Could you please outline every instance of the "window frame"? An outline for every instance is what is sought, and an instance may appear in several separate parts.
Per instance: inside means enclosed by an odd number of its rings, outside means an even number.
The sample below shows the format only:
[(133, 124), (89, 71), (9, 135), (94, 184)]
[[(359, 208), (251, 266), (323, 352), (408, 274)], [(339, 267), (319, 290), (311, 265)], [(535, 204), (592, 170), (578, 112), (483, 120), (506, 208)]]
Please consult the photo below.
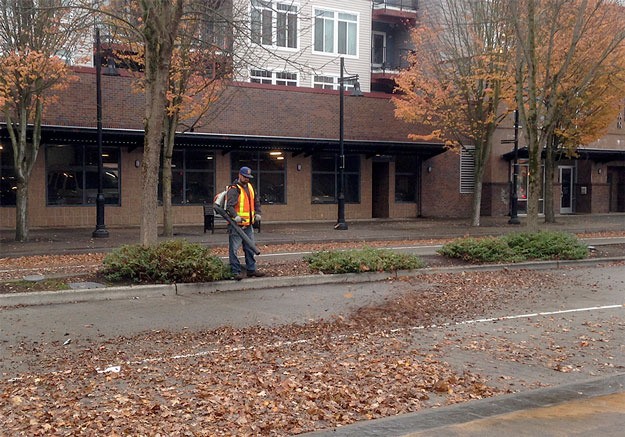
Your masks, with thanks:
[(274, 71), (263, 69), (255, 69), (253, 68), (248, 71), (250, 83), (255, 83), (269, 85), (288, 86), (299, 87), (299, 76), (297, 72), (279, 71)]
[[(339, 10), (320, 6), (313, 9), (313, 30), (312, 53), (317, 54), (334, 56), (338, 55), (351, 58), (358, 58), (359, 54), (360, 16), (358, 12)], [(321, 36), (317, 34), (321, 23), (321, 19), (323, 23), (323, 28)], [(341, 39), (342, 25), (345, 25), (345, 37)], [(353, 38), (350, 38), (350, 29), (353, 25), (354, 31)], [(345, 46), (345, 51), (343, 54), (340, 49), (342, 42)], [(348, 20), (343, 16), (355, 16), (354, 20)], [(327, 48), (332, 38), (332, 45), (331, 49)], [(318, 45), (318, 40), (323, 43), (320, 49)], [(332, 17), (325, 17), (324, 14), (332, 14)], [(332, 23), (331, 30), (328, 23)], [(353, 45), (353, 52), (349, 49)]]
[[(45, 199), (46, 207), (91, 207), (96, 204), (97, 188), (90, 185), (88, 174), (99, 174), (98, 164), (89, 161), (89, 153), (98, 153), (97, 146), (90, 144), (44, 144), (46, 193)], [(117, 180), (117, 202), (108, 202), (112, 198), (106, 194), (105, 190), (110, 189), (103, 184), (103, 188), (106, 206), (122, 206), (122, 178), (121, 149), (113, 146), (106, 146), (101, 149), (103, 158), (107, 153), (114, 152), (117, 158), (116, 162), (103, 162), (103, 173), (115, 172)], [(79, 155), (80, 162), (71, 163), (64, 167), (51, 164), (52, 159), (50, 155), (54, 149), (59, 149), (64, 147), (71, 147), (74, 154)], [(52, 194), (50, 190), (53, 184), (56, 188), (57, 202), (50, 202)], [(73, 199), (73, 201), (61, 201), (66, 198)], [(72, 196), (72, 185), (76, 192)], [(66, 191), (69, 197), (63, 195)], [(63, 197), (59, 197), (59, 190)]]
[[(400, 162), (405, 163), (407, 156), (401, 156), (395, 160), (395, 173), (394, 182), (395, 188), (394, 201), (397, 203), (417, 203), (419, 195), (418, 190), (418, 184), (420, 172), (420, 160), (417, 156), (411, 155), (410, 158), (414, 159), (411, 165), (413, 166), (412, 171), (398, 171), (398, 163)], [(397, 189), (402, 185), (399, 180), (400, 178), (407, 179), (409, 184), (412, 184), (413, 189), (412, 191), (413, 199), (398, 199), (398, 193), (401, 191)]]
[[(336, 153), (322, 153), (311, 156), (311, 204), (315, 205), (320, 204), (336, 204), (338, 201), (338, 182), (340, 175), (340, 156)], [(345, 155), (346, 161), (346, 166), (344, 173), (346, 185), (343, 189), (343, 193), (345, 196), (345, 203), (356, 204), (361, 204), (361, 170), (362, 166), (360, 154), (349, 154)], [(334, 193), (332, 197), (324, 193), (322, 196), (327, 198), (334, 197), (330, 200), (323, 200), (315, 201), (314, 199), (319, 196), (314, 194), (315, 186), (315, 182), (319, 182), (322, 176), (332, 175), (334, 180)], [(329, 159), (333, 157), (334, 170), (315, 170), (315, 159)], [(347, 181), (349, 177), (356, 177), (356, 194), (352, 200), (346, 187), (350, 186)], [(357, 162), (357, 169), (350, 168), (350, 164)]]
[[(231, 181), (237, 180), (239, 170), (243, 165), (251, 168), (254, 177), (251, 181), (261, 205), (287, 205), (287, 161), (286, 154), (280, 150), (272, 151), (239, 151), (230, 153)], [(277, 192), (278, 200), (267, 200), (272, 194), (270, 188), (264, 186), (266, 181), (274, 178), (277, 175), (281, 175), (282, 183), (281, 193)], [(263, 162), (271, 162), (272, 159), (281, 162), (279, 169), (270, 169), (261, 167)], [(278, 185), (278, 190), (274, 191), (273, 196), (279, 189), (280, 183)]]
[[(176, 178), (175, 171), (182, 171), (181, 192), (180, 201), (174, 201), (174, 194), (172, 188), (172, 206), (196, 206), (211, 202), (217, 192), (216, 185), (216, 152), (200, 148), (186, 148), (176, 148), (173, 150), (172, 165), (172, 187), (177, 181), (173, 180)], [(190, 187), (190, 175), (205, 174), (203, 180), (208, 182), (208, 192), (205, 198), (200, 195), (197, 201), (189, 202)], [(190, 151), (195, 152), (203, 153), (213, 158), (208, 158), (212, 163), (211, 168), (196, 168), (187, 164), (191, 161), (196, 161), (188, 156)], [(159, 172), (158, 189), (158, 200), (162, 205), (162, 166)], [(178, 161), (183, 166), (178, 170), (175, 166)]]
[[(8, 143), (0, 143), (0, 207), (16, 207), (17, 187), (16, 174), (13, 159), (13, 148), (11, 144), (7, 142)], [(15, 182), (9, 182), (13, 180)]]
[(298, 51), (300, 46), (299, 37), (299, 30), (300, 14), (301, 8), (298, 2), (291, 2), (283, 0), (252, 0), (249, 2), (250, 14), (250, 35), (252, 43), (276, 49), (294, 51)]

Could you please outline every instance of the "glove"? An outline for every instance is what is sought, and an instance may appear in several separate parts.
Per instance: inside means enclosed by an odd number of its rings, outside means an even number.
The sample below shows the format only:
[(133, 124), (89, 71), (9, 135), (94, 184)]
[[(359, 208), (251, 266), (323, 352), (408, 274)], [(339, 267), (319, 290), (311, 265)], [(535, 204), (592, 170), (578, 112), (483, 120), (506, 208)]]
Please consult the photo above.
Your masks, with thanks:
[(255, 222), (260, 222), (261, 220), (261, 216), (260, 214), (256, 214), (255, 217)]
[(243, 221), (242, 217), (241, 217), (237, 215), (234, 219), (235, 222), (237, 223), (241, 223)]

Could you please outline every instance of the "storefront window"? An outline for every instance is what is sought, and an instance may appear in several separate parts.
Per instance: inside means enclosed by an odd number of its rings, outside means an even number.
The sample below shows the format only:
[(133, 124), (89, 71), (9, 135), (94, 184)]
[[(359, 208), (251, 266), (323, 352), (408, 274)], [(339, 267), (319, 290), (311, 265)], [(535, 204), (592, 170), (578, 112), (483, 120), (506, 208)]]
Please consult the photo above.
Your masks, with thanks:
[(5, 206), (16, 206), (17, 181), (14, 170), (13, 159), (13, 150), (11, 144), (0, 144), (0, 207)]
[(416, 202), (416, 197), (418, 176), (418, 165), (416, 156), (400, 156), (396, 159), (395, 166), (395, 202)]
[[(98, 150), (96, 146), (69, 145), (54, 145), (46, 147), (47, 201), (47, 205), (92, 205), (96, 203), (99, 182), (98, 159)], [(103, 147), (102, 151), (103, 173), (103, 192), (106, 205), (120, 205), (120, 193), (119, 148)]]
[[(526, 158), (519, 161), (519, 166), (518, 185), (517, 192), (518, 200), (517, 202), (518, 214), (527, 215), (527, 205), (529, 189), (529, 162)], [(544, 202), (543, 198), (544, 188), (544, 184), (541, 190), (541, 195), (539, 199), (539, 213), (544, 213)], [(540, 168), (544, 171), (544, 167)]]
[[(338, 156), (334, 154), (317, 154), (312, 157), (312, 203), (336, 203), (338, 196), (338, 189), (339, 167)], [(346, 203), (360, 203), (360, 159), (359, 155), (346, 155), (345, 160), (345, 180), (344, 195)]]
[(252, 183), (262, 204), (284, 204), (286, 197), (285, 193), (286, 179), (286, 160), (282, 151), (273, 151), (269, 152), (231, 152), (231, 180), (234, 181), (238, 176), (238, 172), (241, 167), (246, 166), (251, 168), (254, 177)]
[[(171, 185), (172, 201), (172, 205), (190, 205), (201, 204), (207, 202), (211, 202), (215, 194), (215, 165), (214, 152), (210, 152), (200, 149), (184, 149), (180, 150), (174, 150), (172, 157), (172, 180)], [(159, 179), (159, 200), (162, 201), (162, 176)]]

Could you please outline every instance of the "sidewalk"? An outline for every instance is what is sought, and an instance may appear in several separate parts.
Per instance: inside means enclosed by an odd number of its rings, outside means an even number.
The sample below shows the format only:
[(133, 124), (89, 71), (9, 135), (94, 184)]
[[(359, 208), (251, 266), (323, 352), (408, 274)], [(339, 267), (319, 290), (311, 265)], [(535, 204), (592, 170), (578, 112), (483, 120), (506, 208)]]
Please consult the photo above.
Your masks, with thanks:
[[(262, 245), (300, 243), (348, 241), (411, 240), (445, 239), (466, 236), (500, 235), (511, 232), (525, 230), (523, 218), (521, 225), (508, 225), (508, 217), (482, 217), (481, 227), (471, 227), (469, 219), (428, 219), (422, 218), (394, 220), (363, 220), (348, 222), (349, 229), (344, 231), (334, 230), (334, 222), (304, 222), (292, 223), (269, 222), (263, 223), (262, 232), (255, 235), (257, 243), (262, 251)], [(115, 227), (107, 228), (110, 237), (95, 239), (91, 236), (95, 228), (32, 229), (29, 234), (30, 241), (17, 244), (14, 240), (14, 230), (0, 230), (0, 257), (13, 257), (35, 255), (65, 254), (109, 251), (124, 244), (139, 243), (139, 228), (119, 228)], [(597, 215), (575, 215), (557, 216), (555, 224), (541, 224), (541, 229), (576, 233), (625, 232), (625, 213), (613, 213)], [(214, 233), (204, 233), (201, 225), (175, 227), (174, 238), (179, 238), (213, 247), (227, 245), (227, 236), (225, 228), (217, 228)]]

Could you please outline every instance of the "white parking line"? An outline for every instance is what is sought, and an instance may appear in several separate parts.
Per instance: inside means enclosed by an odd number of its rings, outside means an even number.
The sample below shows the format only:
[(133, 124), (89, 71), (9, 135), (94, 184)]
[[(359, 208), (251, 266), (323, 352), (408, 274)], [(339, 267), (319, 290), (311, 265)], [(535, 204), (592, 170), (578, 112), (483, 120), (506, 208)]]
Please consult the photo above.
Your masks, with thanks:
[[(532, 313), (476, 319), (450, 323), (415, 326), (408, 328), (398, 328), (387, 331), (373, 332), (366, 335), (366, 336), (394, 334), (409, 331), (467, 325), (482, 323), (488, 323), (506, 320), (522, 319), (564, 314), (585, 312), (601, 310), (608, 310), (625, 309), (625, 305), (619, 304), (609, 305), (597, 306), (554, 311), (547, 311)], [(223, 352), (223, 349), (211, 349), (189, 354), (182, 354), (166, 357), (148, 358), (140, 360), (123, 362), (123, 364), (110, 365), (103, 368), (95, 368), (97, 374), (116, 373), (122, 372), (123, 366), (135, 366), (150, 363), (156, 363), (165, 361), (200, 357), (217, 353)], [(266, 345), (256, 346), (240, 346), (234, 347), (224, 346), (227, 352), (234, 352), (250, 350), (253, 351), (259, 347), (264, 348), (277, 348), (286, 347), (297, 344), (303, 344), (310, 343), (318, 337), (313, 338), (290, 341), (280, 341)], [(330, 338), (334, 340), (362, 337), (362, 334), (354, 333), (350, 335), (338, 335)], [(9, 378), (6, 382), (16, 382), (24, 379), (23, 377)], [(53, 371), (48, 374), (59, 374), (65, 371)]]
[[(586, 312), (600, 310), (604, 310), (625, 309), (625, 305), (616, 304), (614, 305), (608, 305), (553, 311), (549, 311), (478, 319), (464, 321), (451, 323), (416, 326), (408, 328), (399, 328), (384, 332), (376, 332), (368, 334), (370, 335), (379, 335), (389, 332), (393, 334), (407, 331), (420, 330), (431, 328), (436, 328), (494, 322), (498, 321), (531, 318), (562, 314)], [(126, 362), (127, 366), (181, 359), (200, 357), (220, 352), (222, 350), (216, 349), (197, 352), (192, 354), (184, 354), (161, 358), (150, 358), (138, 361)], [(312, 342), (316, 337), (314, 338), (291, 341), (280, 341), (275, 343), (259, 346), (265, 348), (274, 348), (287, 347), (296, 344), (303, 344)], [(226, 346), (227, 352), (234, 352), (257, 349), (257, 346), (247, 346), (231, 347)], [(355, 333), (350, 336), (342, 335), (333, 337), (334, 340), (352, 337), (360, 337), (362, 334)], [(121, 365), (108, 366), (106, 369), (114, 368), (116, 369), (121, 368)], [(96, 371), (102, 373), (101, 369), (97, 368)]]

